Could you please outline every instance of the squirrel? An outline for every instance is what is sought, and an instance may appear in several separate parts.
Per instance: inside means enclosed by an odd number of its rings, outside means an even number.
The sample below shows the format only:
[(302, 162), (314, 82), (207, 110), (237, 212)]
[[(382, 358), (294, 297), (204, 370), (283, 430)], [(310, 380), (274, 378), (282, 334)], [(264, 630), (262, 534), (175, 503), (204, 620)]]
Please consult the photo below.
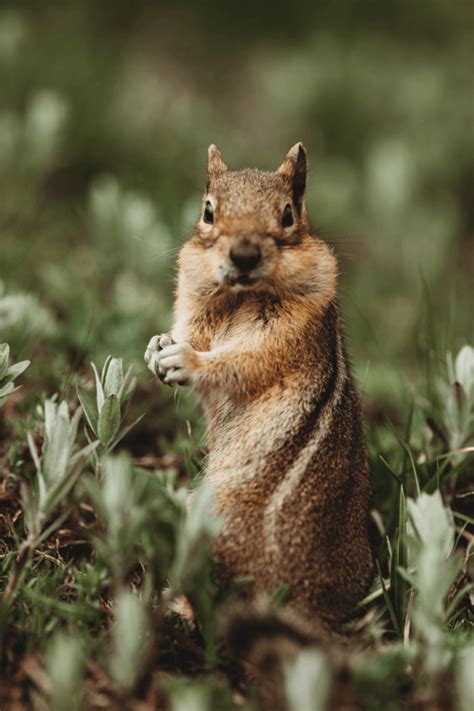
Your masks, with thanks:
[(316, 620), (330, 630), (338, 628), (367, 590), (373, 577), (373, 560), (369, 532), (369, 474), (360, 401), (351, 373), (336, 299), (337, 261), (332, 249), (310, 227), (306, 205), (307, 153), (301, 142), (291, 148), (277, 171), (229, 170), (217, 146), (209, 146), (207, 179), (201, 215), (193, 234), (180, 251), (173, 327), (170, 333), (152, 337), (144, 356), (149, 368), (166, 383), (191, 386), (199, 396), (207, 421), (209, 453), (203, 481), (212, 484), (215, 494), (215, 513), (225, 521), (214, 548), (221, 577), (251, 576), (250, 595), (257, 597), (288, 585), (290, 610), (306, 621)]

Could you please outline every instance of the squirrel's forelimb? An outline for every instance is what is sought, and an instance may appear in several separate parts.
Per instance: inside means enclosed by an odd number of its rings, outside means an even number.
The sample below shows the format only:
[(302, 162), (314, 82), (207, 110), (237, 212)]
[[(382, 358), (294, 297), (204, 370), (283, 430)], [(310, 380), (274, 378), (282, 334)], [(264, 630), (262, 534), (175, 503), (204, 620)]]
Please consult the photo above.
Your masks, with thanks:
[(298, 371), (307, 348), (307, 339), (314, 330), (310, 308), (299, 303), (273, 306), (272, 317), (261, 318), (262, 301), (258, 300), (255, 304), (248, 304), (248, 320), (236, 325), (232, 335), (222, 342), (211, 346), (209, 350), (203, 351), (195, 350), (191, 344), (200, 337), (190, 329), (187, 340), (164, 348), (156, 354), (160, 369), (178, 371), (164, 376), (164, 381), (190, 384), (199, 394), (218, 388), (221, 392), (238, 401), (257, 396), (280, 379)]

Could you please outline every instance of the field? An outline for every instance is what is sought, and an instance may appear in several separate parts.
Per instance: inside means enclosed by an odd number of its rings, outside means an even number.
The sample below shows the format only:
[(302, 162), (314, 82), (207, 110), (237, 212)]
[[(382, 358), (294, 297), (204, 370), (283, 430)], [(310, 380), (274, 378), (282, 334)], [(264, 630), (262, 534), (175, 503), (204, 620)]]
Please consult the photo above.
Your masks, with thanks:
[[(237, 15), (224, 3), (127, 2), (35, 3), (3, 2), (0, 9), (0, 509), (0, 709), (172, 709), (178, 711), (269, 707), (303, 711), (330, 709), (474, 709), (473, 565), (474, 505), (474, 347), (472, 283), (474, 278), (473, 148), (468, 7), (446, 2), (328, 3), (323, 8), (304, 2), (291, 10), (280, 1), (258, 8), (244, 0)], [(253, 684), (245, 676), (235, 641), (236, 613), (231, 603), (242, 580), (225, 590), (216, 582), (210, 548), (220, 523), (208, 519), (211, 492), (199, 488), (192, 509), (186, 510), (187, 490), (197, 482), (207, 452), (204, 426), (194, 395), (160, 385), (146, 369), (142, 357), (150, 336), (170, 329), (177, 253), (199, 216), (208, 143), (218, 143), (230, 167), (275, 168), (298, 139), (305, 143), (310, 158), (309, 210), (314, 226), (334, 248), (340, 261), (340, 300), (354, 370), (363, 399), (371, 469), (378, 566), (372, 589), (346, 625), (346, 642), (303, 648), (289, 660), (275, 661), (271, 640), (260, 640), (267, 672), (265, 684), (256, 660), (249, 662)], [(289, 591), (279, 588), (267, 604), (279, 614)], [(185, 595), (194, 609), (194, 623), (176, 613)]]

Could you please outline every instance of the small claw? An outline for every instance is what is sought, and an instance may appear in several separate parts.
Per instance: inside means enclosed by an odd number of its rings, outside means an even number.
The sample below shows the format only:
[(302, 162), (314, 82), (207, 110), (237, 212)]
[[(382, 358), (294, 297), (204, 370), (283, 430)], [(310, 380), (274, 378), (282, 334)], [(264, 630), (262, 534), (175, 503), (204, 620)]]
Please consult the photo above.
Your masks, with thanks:
[(162, 335), (158, 337), (158, 345), (160, 350), (175, 343), (172, 338), (169, 334), (162, 334)]
[(184, 369), (180, 368), (176, 368), (171, 370), (168, 370), (166, 374), (163, 378), (163, 382), (169, 385), (175, 385), (173, 384), (182, 385), (187, 385), (189, 381), (189, 375)]
[(151, 354), (147, 359), (145, 356), (145, 360), (147, 364), (148, 369), (155, 375), (159, 375), (159, 365), (158, 361), (155, 356), (155, 354)]
[(180, 368), (182, 365), (182, 355), (178, 354), (168, 354), (163, 357), (159, 358), (158, 361), (160, 369), (166, 370), (172, 368)]
[(172, 388), (175, 383), (173, 383), (175, 382), (168, 379), (168, 375), (170, 375), (176, 371), (172, 370), (169, 370), (162, 372), (158, 373), (158, 377), (162, 383)]
[(159, 359), (161, 360), (170, 356), (173, 356), (182, 353), (187, 347), (187, 345), (182, 343), (179, 344), (173, 343), (162, 348), (157, 354)]

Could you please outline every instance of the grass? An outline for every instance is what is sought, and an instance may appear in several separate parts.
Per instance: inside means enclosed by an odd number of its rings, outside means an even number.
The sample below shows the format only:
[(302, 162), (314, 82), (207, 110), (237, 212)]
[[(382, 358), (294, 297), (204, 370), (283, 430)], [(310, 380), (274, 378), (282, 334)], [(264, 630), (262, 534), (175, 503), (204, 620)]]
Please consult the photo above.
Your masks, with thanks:
[[(274, 688), (293, 710), (324, 709), (473, 708), (472, 551), (474, 516), (474, 382), (472, 312), (472, 211), (468, 197), (471, 166), (468, 42), (463, 11), (442, 0), (432, 7), (391, 3), (380, 13), (359, 3), (356, 15), (341, 6), (318, 15), (303, 4), (291, 10), (272, 4), (269, 30), (259, 47), (250, 43), (247, 24), (213, 0), (204, 14), (188, 3), (179, 18), (165, 2), (156, 10), (144, 2), (108, 4), (85, 0), (66, 13), (52, 3), (40, 14), (32, 3), (6, 3), (0, 12), (0, 341), (0, 382), (0, 708), (145, 708), (200, 709), (255, 708), (266, 684), (249, 682), (222, 631), (236, 623), (227, 606), (244, 579), (223, 590), (216, 581), (210, 547), (219, 525), (207, 518), (212, 492), (201, 490), (191, 511), (185, 505), (188, 490), (195, 487), (206, 449), (204, 426), (193, 396), (157, 384), (146, 370), (141, 356), (151, 335), (170, 329), (176, 254), (198, 214), (207, 144), (218, 142), (230, 166), (277, 166), (293, 142), (303, 138), (310, 156), (309, 210), (324, 238), (335, 247), (341, 267), (340, 294), (356, 375), (363, 397), (372, 482), (378, 570), (371, 589), (346, 626), (350, 644), (303, 649), (283, 667)], [(174, 612), (185, 594), (196, 612), (194, 626)], [(281, 588), (273, 594), (272, 605), (284, 607), (289, 591)], [(289, 23), (300, 28), (295, 43), (288, 40)], [(208, 43), (210, 17), (215, 25), (215, 42)]]

